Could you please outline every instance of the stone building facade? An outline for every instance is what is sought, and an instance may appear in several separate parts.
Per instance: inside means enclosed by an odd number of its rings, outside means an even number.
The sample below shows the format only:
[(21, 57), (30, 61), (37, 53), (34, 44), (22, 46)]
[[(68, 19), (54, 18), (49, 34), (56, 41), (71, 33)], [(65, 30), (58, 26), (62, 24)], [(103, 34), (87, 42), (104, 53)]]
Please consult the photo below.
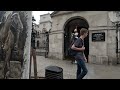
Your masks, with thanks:
[[(116, 28), (115, 24), (113, 24), (110, 20), (109, 15), (109, 11), (55, 11), (51, 14), (52, 22), (52, 28), (50, 33), (49, 34), (49, 58), (56, 58), (61, 60), (65, 59), (65, 52), (66, 54), (65, 48), (67, 48), (66, 43), (69, 38), (67, 35), (70, 35), (65, 31), (68, 30), (68, 32), (73, 30), (77, 24), (80, 24), (79, 27), (84, 27), (89, 29), (89, 35), (86, 41), (88, 46), (88, 51), (85, 51), (90, 53), (87, 53), (88, 59), (90, 63), (103, 64), (116, 64), (117, 61), (116, 56)], [(95, 33), (103, 33), (105, 34), (104, 41), (92, 41), (92, 35)], [(65, 38), (68, 37), (68, 39)], [(72, 26), (74, 27), (69, 27)], [(75, 20), (76, 18), (76, 22)], [(69, 22), (69, 26), (68, 24)], [(120, 40), (119, 41), (120, 43)]]
[(49, 32), (51, 30), (52, 24), (52, 19), (51, 21), (50, 13), (46, 14), (40, 15), (40, 23), (39, 24), (40, 30), (43, 34), (45, 32)]

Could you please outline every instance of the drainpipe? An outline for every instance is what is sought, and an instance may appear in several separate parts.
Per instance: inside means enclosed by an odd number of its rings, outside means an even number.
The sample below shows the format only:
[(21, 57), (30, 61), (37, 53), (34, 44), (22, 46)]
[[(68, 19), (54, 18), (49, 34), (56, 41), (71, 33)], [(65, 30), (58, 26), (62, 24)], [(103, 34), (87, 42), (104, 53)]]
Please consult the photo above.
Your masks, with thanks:
[(118, 34), (119, 22), (117, 22), (116, 25), (116, 52), (117, 64), (119, 64), (118, 59), (119, 59), (118, 52)]

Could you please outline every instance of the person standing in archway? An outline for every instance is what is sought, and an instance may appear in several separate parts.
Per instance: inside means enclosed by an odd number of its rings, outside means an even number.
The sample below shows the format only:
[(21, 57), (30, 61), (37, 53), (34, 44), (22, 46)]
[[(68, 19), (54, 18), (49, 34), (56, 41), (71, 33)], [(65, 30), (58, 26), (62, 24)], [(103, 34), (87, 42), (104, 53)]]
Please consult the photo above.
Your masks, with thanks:
[[(83, 27), (80, 31), (80, 36), (75, 42), (72, 46), (71, 49), (75, 50), (76, 52), (75, 58), (77, 61), (77, 77), (75, 78), (80, 79), (81, 79), (86, 75), (88, 71), (85, 64), (85, 60), (86, 62), (87, 60), (84, 54), (85, 47), (84, 46), (84, 38), (87, 37), (88, 33), (88, 30), (84, 28)], [(82, 68), (82, 73), (81, 71)]]
[[(71, 43), (70, 48), (72, 44), (73, 46), (73, 44), (78, 38), (77, 25), (76, 28), (75, 28), (73, 33), (72, 34), (71, 39)], [(74, 60), (73, 58), (71, 63), (77, 63), (75, 59)]]

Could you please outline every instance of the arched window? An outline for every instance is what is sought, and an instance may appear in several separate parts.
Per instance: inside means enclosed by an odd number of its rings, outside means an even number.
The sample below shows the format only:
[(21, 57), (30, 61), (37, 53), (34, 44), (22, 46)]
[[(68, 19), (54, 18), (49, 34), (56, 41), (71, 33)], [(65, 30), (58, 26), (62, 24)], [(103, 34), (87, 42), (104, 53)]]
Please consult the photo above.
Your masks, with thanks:
[(38, 31), (38, 35), (39, 37), (39, 33)]
[(48, 30), (45, 28), (43, 28), (42, 31), (44, 33)]
[(37, 48), (39, 48), (39, 40), (37, 40)]

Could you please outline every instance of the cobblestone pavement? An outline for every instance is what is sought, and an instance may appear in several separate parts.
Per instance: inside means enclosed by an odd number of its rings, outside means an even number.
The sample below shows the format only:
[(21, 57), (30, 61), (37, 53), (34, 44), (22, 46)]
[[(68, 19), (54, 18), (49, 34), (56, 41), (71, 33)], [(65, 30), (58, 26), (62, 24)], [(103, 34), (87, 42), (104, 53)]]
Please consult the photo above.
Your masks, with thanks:
[[(75, 64), (71, 64), (71, 61), (65, 60), (55, 60), (47, 58), (44, 58), (44, 56), (37, 56), (37, 66), (38, 76), (41, 77), (45, 77), (45, 67), (52, 65), (53, 66), (58, 66), (62, 68), (63, 68), (63, 78), (66, 79), (76, 79), (76, 73), (77, 65)], [(86, 63), (88, 70), (88, 74), (83, 78), (86, 79), (120, 79), (120, 65), (115, 66), (99, 65), (92, 64)], [(33, 65), (32, 68), (32, 76), (34, 75), (33, 72)]]

